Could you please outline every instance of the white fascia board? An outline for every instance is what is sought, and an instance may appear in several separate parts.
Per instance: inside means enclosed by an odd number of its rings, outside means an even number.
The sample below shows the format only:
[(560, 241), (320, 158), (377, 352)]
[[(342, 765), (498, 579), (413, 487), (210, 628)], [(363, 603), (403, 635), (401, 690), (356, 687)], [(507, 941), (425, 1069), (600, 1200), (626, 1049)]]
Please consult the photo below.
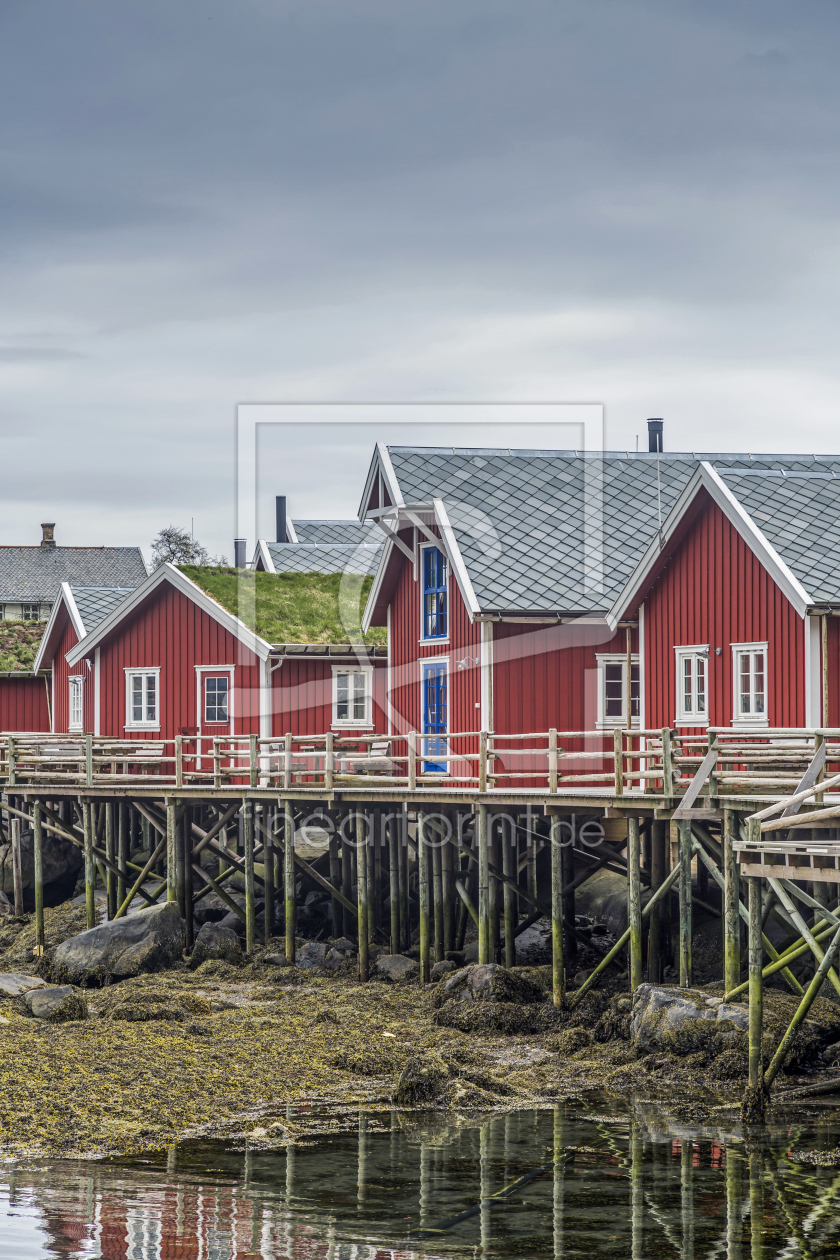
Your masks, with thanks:
[(657, 531), (639, 563), (607, 614), (607, 621), (613, 631), (638, 594), (665, 545), (669, 541), (689, 506), (702, 486), (724, 513), (802, 618), (811, 602), (808, 594), (778, 553), (708, 461), (701, 461), (664, 523), (661, 532)]
[(395, 510), (404, 506), (404, 502), (386, 444), (377, 440), (375, 452), (367, 477), (358, 513), (358, 519), (363, 522), (366, 518), (368, 505), (376, 477), (380, 471)]
[(296, 544), (299, 542), (293, 522), (292, 518), (287, 518), (286, 525), (286, 531), (287, 537), (284, 541)]
[(391, 538), (387, 537), (381, 553), (380, 560), (369, 594), (361, 622), (361, 629), (363, 634), (367, 634), (370, 628), (372, 617), (383, 582), (394, 544)]
[(53, 605), (50, 616), (41, 639), (36, 657), (32, 667), (33, 674), (37, 674), (40, 669), (45, 668), (44, 661), (63, 606), (67, 611), (78, 637), (83, 637), (84, 629), (81, 619), (70, 589), (69, 583), (62, 581), (59, 594)]
[(252, 563), (252, 568), (256, 569), (257, 565), (258, 559), (262, 559), (263, 566), (265, 571), (273, 574), (276, 572), (267, 542), (266, 540), (260, 539)]
[(111, 631), (122, 619), (129, 615), (163, 582), (168, 582), (232, 634), (262, 660), (267, 658), (271, 650), (270, 645), (254, 633), (237, 617), (225, 609), (171, 563), (167, 562), (159, 568), (106, 618), (97, 626), (96, 630), (67, 654), (68, 663), (73, 665), (88, 655)]
[(448, 553), (452, 569), (472, 622), (481, 610), (450, 522), (443, 500), (437, 498), (433, 500), (436, 520)]

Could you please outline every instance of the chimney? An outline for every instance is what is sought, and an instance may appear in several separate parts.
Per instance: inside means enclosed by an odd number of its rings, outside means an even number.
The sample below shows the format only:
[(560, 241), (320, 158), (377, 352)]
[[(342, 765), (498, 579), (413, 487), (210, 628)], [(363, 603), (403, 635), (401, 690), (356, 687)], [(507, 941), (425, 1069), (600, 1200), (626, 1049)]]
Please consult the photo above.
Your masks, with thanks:
[(276, 540), (279, 544), (287, 542), (286, 535), (286, 495), (281, 496), (276, 496)]
[(649, 439), (649, 452), (663, 452), (663, 419), (648, 419), (647, 423)]
[(246, 539), (239, 538), (234, 540), (234, 567), (238, 569), (244, 569), (247, 567), (246, 558)]
[(41, 547), (51, 549), (56, 547), (54, 536), (55, 523), (41, 523), (42, 533)]

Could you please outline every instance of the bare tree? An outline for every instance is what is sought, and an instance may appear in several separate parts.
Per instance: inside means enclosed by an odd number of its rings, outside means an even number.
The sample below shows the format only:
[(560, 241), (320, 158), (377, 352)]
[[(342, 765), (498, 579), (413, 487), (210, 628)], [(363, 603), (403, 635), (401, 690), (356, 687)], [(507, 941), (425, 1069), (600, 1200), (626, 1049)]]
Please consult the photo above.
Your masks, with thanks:
[(187, 532), (173, 525), (161, 529), (152, 543), (152, 568), (156, 569), (166, 562), (177, 564), (204, 566), (224, 566), (228, 564), (227, 558), (223, 556), (216, 558), (211, 556), (205, 547)]

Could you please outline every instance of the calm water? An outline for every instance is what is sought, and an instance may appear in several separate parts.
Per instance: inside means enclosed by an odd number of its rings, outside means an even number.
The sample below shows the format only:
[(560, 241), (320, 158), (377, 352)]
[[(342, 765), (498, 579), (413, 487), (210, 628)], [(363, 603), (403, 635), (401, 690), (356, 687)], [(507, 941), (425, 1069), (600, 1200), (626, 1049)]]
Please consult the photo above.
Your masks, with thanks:
[(571, 1103), (549, 1110), (470, 1119), (380, 1111), (337, 1114), (294, 1113), (296, 1119), (330, 1128), (323, 1134), (310, 1133), (288, 1150), (236, 1150), (220, 1144), (190, 1144), (159, 1155), (95, 1163), (26, 1161), (0, 1166), (0, 1256), (5, 1260), (51, 1256), (145, 1260), (228, 1260), (260, 1257), (266, 1260), (378, 1260), (415, 1257), (598, 1257), (758, 1260), (840, 1256), (840, 1168), (801, 1162), (801, 1152), (834, 1150), (840, 1140), (840, 1115), (817, 1107), (805, 1125), (772, 1125), (746, 1143), (735, 1121), (709, 1119), (701, 1126), (682, 1123), (661, 1106), (635, 1103), (598, 1112)]

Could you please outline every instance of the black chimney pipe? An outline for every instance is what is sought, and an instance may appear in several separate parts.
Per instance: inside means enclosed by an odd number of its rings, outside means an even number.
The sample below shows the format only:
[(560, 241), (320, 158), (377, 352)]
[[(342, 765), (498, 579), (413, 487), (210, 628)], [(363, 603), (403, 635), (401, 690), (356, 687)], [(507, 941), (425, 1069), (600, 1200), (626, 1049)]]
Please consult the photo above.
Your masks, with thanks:
[(649, 439), (649, 452), (663, 452), (663, 419), (648, 419), (647, 423)]
[(246, 539), (234, 539), (234, 567), (238, 569), (244, 569), (247, 567), (246, 556)]
[(286, 543), (286, 495), (281, 496), (276, 496), (276, 543)]

